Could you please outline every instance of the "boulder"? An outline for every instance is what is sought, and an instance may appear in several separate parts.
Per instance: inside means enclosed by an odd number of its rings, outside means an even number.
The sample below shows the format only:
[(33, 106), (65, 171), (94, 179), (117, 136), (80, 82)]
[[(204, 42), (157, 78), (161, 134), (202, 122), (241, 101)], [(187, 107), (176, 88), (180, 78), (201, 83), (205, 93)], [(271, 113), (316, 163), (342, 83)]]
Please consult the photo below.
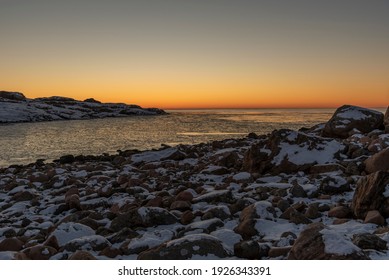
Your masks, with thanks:
[(377, 153), (365, 160), (365, 169), (368, 174), (373, 173), (379, 171), (388, 171), (389, 173), (389, 148), (387, 148)]
[(357, 186), (355, 190), (351, 206), (352, 211), (356, 217), (361, 219), (365, 219), (367, 212), (371, 210), (377, 210), (386, 217), (387, 210), (387, 198), (385, 195), (386, 189), (389, 183), (389, 173), (387, 172), (380, 171), (361, 178), (357, 183)]
[(336, 140), (320, 137), (286, 129), (283, 129), (275, 131), (266, 139), (256, 144), (252, 145), (245, 155), (242, 169), (249, 172), (262, 174), (269, 173), (275, 174), (284, 173), (294, 173), (300, 171), (309, 172), (312, 167), (316, 165), (331, 164), (337, 163), (340, 155), (345, 149), (344, 145)]
[(19, 251), (23, 248), (24, 244), (22, 241), (17, 238), (13, 237), (9, 238), (7, 238), (1, 241), (0, 244), (0, 251)]
[(378, 235), (367, 233), (360, 233), (362, 234), (357, 234), (353, 236), (352, 242), (357, 246), (362, 249), (369, 249), (382, 251), (387, 249), (387, 241), (384, 240), (377, 236)]
[(236, 257), (247, 259), (260, 259), (268, 256), (269, 248), (269, 246), (265, 245), (261, 245), (257, 242), (253, 240), (246, 240), (248, 241), (243, 241), (238, 243), (234, 245), (234, 253)]
[(302, 231), (292, 247), (289, 254), (288, 259), (293, 260), (364, 260), (369, 259), (360, 248), (353, 244), (348, 238), (341, 234), (324, 226), (322, 223), (315, 223), (308, 226)]
[(0, 98), (1, 98), (9, 100), (18, 101), (22, 101), (26, 100), (26, 98), (23, 93), (18, 92), (0, 91)]
[(323, 131), (323, 136), (327, 137), (340, 138), (346, 138), (355, 132), (368, 133), (376, 129), (382, 129), (383, 125), (384, 115), (380, 112), (377, 111), (350, 105), (344, 105), (336, 110), (334, 114), (330, 120), (326, 124)]
[(375, 210), (372, 210), (368, 211), (364, 220), (364, 223), (371, 223), (376, 224), (380, 226), (384, 225), (385, 224), (385, 220), (382, 215), (381, 215), (379, 211)]
[(150, 249), (143, 252), (138, 255), (138, 260), (181, 260), (190, 259), (196, 256), (200, 256), (207, 257), (207, 259), (218, 258), (225, 258), (231, 255), (230, 254), (223, 245), (221, 241), (215, 237), (205, 234), (191, 234), (184, 237), (167, 242), (155, 248)]
[(37, 246), (30, 247), (22, 251), (28, 256), (29, 259), (34, 260), (47, 260), (57, 253), (57, 250), (54, 248), (49, 246), (39, 245), (35, 245)]

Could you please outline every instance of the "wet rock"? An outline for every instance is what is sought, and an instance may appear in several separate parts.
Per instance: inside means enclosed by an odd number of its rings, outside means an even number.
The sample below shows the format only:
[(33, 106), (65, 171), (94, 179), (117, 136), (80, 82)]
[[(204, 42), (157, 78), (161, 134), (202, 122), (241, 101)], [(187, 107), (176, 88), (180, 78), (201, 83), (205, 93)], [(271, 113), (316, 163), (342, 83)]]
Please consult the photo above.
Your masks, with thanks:
[(357, 183), (357, 186), (353, 198), (352, 202), (351, 207), (355, 216), (361, 219), (364, 219), (368, 211), (373, 210), (377, 210), (382, 213), (384, 211), (387, 198), (384, 194), (389, 183), (389, 173), (381, 171), (377, 172), (361, 178)]
[(313, 223), (315, 224), (308, 225), (306, 229), (302, 231), (292, 247), (289, 254), (288, 259), (295, 260), (360, 260), (369, 259), (363, 252), (361, 249), (356, 246), (344, 236), (333, 230), (328, 229), (322, 223)]
[(359, 107), (355, 106), (345, 105), (336, 110), (336, 111), (330, 120), (326, 124), (323, 131), (323, 136), (328, 137), (332, 137), (345, 138), (349, 137), (352, 132), (356, 130), (362, 133), (368, 133), (376, 129), (380, 129), (383, 127), (383, 123), (384, 115), (380, 112)]
[(388, 171), (389, 173), (389, 148), (386, 148), (367, 159), (364, 163), (365, 163), (365, 169), (368, 174), (373, 173), (379, 171)]
[(367, 233), (363, 233), (361, 234), (357, 234), (353, 236), (352, 242), (357, 246), (362, 249), (370, 249), (375, 250), (382, 251), (387, 249), (387, 242), (376, 235), (374, 234)]
[(212, 236), (204, 234), (194, 234), (170, 241), (159, 246), (148, 250), (143, 252), (138, 255), (138, 260), (181, 260), (190, 259), (195, 256), (201, 256), (209, 258), (207, 259), (218, 258), (227, 258), (230, 254), (224, 247), (220, 240)]

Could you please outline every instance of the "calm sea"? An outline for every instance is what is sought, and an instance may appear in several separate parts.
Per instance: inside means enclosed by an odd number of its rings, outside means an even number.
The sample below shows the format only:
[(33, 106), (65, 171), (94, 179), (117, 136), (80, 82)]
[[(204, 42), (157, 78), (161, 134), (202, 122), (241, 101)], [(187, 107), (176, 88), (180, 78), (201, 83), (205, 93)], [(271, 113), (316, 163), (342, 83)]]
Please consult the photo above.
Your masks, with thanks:
[(184, 144), (192, 144), (229, 138), (241, 138), (251, 132), (259, 134), (269, 133), (275, 129), (285, 128), (296, 129), (307, 127), (329, 120), (335, 109), (251, 109), (249, 110), (170, 110), (168, 115), (160, 116), (141, 116), (137, 117), (66, 121), (12, 124), (0, 126), (0, 168), (14, 164), (25, 164), (34, 162), (38, 159), (44, 159), (50, 161), (66, 154), (81, 155), (95, 155), (105, 153), (116, 153), (117, 150), (158, 148), (163, 144), (171, 145)]

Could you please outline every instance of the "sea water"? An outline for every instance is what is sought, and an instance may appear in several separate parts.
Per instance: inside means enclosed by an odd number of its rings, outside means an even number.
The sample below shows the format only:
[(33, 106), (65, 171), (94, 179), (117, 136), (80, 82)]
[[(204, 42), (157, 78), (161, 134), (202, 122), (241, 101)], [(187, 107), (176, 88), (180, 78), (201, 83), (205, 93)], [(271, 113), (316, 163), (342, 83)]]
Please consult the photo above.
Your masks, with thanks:
[(168, 115), (154, 116), (134, 116), (122, 118), (113, 118), (86, 120), (58, 121), (49, 122), (9, 124), (0, 126), (0, 167), (5, 167), (14, 164), (25, 164), (34, 162), (38, 159), (44, 159), (48, 162), (66, 154), (81, 155), (96, 155), (105, 153), (114, 154), (119, 150), (136, 149), (142, 150), (158, 148), (163, 144), (172, 146), (180, 144), (196, 144), (216, 140), (245, 137), (248, 133), (265, 134), (280, 128), (298, 129), (302, 127), (308, 127), (328, 121), (335, 109), (271, 109), (219, 110), (170, 110)]

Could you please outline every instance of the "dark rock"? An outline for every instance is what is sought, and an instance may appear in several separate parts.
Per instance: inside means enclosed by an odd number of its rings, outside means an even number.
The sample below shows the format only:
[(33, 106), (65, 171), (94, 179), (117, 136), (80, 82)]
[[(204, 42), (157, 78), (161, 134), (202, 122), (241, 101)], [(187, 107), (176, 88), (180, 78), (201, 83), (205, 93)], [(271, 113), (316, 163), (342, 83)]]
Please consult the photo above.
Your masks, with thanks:
[(387, 198), (383, 195), (389, 182), (389, 173), (387, 172), (380, 171), (361, 178), (357, 183), (357, 186), (353, 198), (352, 202), (351, 207), (355, 216), (361, 219), (364, 219), (368, 211), (373, 210), (377, 210), (382, 213), (386, 207), (386, 202)]
[(290, 213), (289, 221), (296, 224), (309, 224), (313, 222), (303, 214), (297, 211), (295, 211)]
[(359, 107), (355, 106), (345, 105), (339, 108), (338, 108), (332, 117), (327, 123), (324, 128), (323, 133), (324, 136), (329, 137), (347, 138), (355, 130), (356, 130), (362, 133), (368, 133), (374, 130), (383, 128), (383, 123), (384, 115), (380, 112)]
[(74, 252), (78, 250), (87, 250), (100, 251), (106, 248), (106, 247), (110, 247), (111, 245), (109, 241), (103, 237), (98, 235), (91, 235), (93, 236), (88, 236), (74, 239), (66, 243), (63, 248), (67, 251)]
[(288, 255), (292, 247), (291, 246), (288, 246), (284, 247), (271, 247), (268, 254), (270, 258), (275, 258)]
[(350, 185), (351, 184), (344, 179), (339, 177), (326, 177), (322, 179), (320, 184), (319, 191), (324, 194), (332, 194), (330, 195), (336, 194), (340, 194), (351, 190)]
[(29, 259), (34, 260), (48, 260), (54, 255), (58, 252), (57, 251), (55, 248), (49, 246), (41, 245), (35, 245), (37, 246), (30, 247), (22, 251), (25, 253)]
[(357, 234), (353, 236), (352, 242), (357, 246), (362, 249), (369, 249), (381, 251), (387, 250), (387, 242), (376, 235), (375, 234), (365, 233), (360, 233), (362, 234)]
[(18, 251), (22, 250), (23, 246), (24, 246), (24, 242), (23, 242), (17, 238), (13, 237), (11, 238), (7, 238), (1, 241), (0, 244), (0, 251)]
[(63, 155), (65, 156), (61, 156), (59, 160), (60, 163), (63, 164), (70, 164), (74, 162), (75, 161), (75, 157), (72, 155)]
[(234, 255), (240, 258), (249, 259), (255, 260), (253, 259), (260, 259), (263, 257), (268, 255), (269, 247), (267, 246), (267, 252), (264, 252), (265, 250), (264, 246), (260, 246), (259, 243), (253, 240), (249, 240), (247, 241), (243, 241), (238, 243), (234, 245)]
[(299, 184), (295, 183), (291, 189), (289, 190), (290, 194), (294, 197), (307, 197), (307, 193), (305, 191)]
[(349, 207), (345, 206), (337, 206), (333, 208), (328, 212), (328, 217), (334, 217), (340, 219), (348, 218), (352, 217), (352, 211)]
[(18, 92), (0, 91), (0, 98), (16, 101), (22, 101), (26, 100), (26, 98), (23, 93)]
[(163, 244), (155, 248), (150, 249), (143, 252), (138, 255), (138, 260), (180, 260), (191, 259), (194, 255), (204, 256), (208, 256), (208, 258), (212, 258), (212, 256), (219, 258), (227, 258), (230, 254), (226, 250), (223, 245), (221, 241), (214, 237), (210, 235), (204, 234), (194, 234), (192, 235), (188, 235), (179, 239), (176, 239)]
[[(306, 229), (302, 231), (292, 247), (292, 248), (287, 259), (296, 260), (364, 260), (369, 259), (363, 252), (350, 241), (346, 239), (343, 235), (337, 233), (333, 230), (327, 229), (322, 223), (313, 223), (315, 224), (308, 225)], [(340, 248), (326, 248), (326, 244), (323, 240), (323, 230), (327, 230), (330, 234), (334, 235), (336, 239), (340, 239), (342, 243), (344, 251), (338, 250)]]
[(379, 211), (375, 210), (372, 210), (368, 211), (364, 220), (364, 223), (371, 223), (376, 224), (380, 226), (384, 225), (385, 224), (385, 220), (383, 216), (381, 215)]
[(90, 253), (86, 251), (76, 251), (76, 252), (72, 254), (69, 258), (69, 260), (97, 260), (97, 258), (95, 257)]

